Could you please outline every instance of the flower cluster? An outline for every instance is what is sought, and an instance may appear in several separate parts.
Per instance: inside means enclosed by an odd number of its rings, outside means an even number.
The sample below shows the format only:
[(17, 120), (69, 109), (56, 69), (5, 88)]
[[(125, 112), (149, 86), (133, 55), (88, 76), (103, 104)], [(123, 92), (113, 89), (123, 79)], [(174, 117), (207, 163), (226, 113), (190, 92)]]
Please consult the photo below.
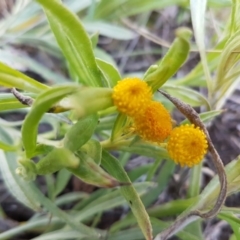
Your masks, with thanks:
[(195, 127), (194, 125), (190, 125), (186, 124), (179, 127), (177, 127), (171, 132), (167, 145), (167, 149), (171, 158), (177, 163), (183, 166), (187, 165), (185, 166), (191, 167), (195, 165), (200, 163), (207, 151), (208, 146), (205, 134), (203, 132), (199, 127)]
[(161, 143), (167, 140), (167, 148), (169, 155), (174, 161), (182, 166), (186, 166), (191, 167), (199, 163), (203, 158), (207, 151), (208, 146), (205, 134), (201, 129), (192, 125), (185, 125), (172, 129), (172, 120), (170, 115), (166, 108), (159, 102), (151, 100), (153, 94), (151, 89), (147, 84), (147, 83), (137, 78), (127, 78), (118, 82), (116, 86), (114, 87), (112, 96), (114, 104), (117, 107), (118, 111), (127, 115), (133, 119), (135, 132), (144, 140), (156, 143)]
[(112, 96), (114, 103), (115, 106), (117, 106), (118, 110), (123, 113), (131, 117), (133, 117), (144, 111), (144, 110), (148, 105), (152, 98), (152, 92), (151, 88), (147, 85), (147, 83), (137, 78), (127, 78), (118, 82), (118, 84), (114, 87)]
[(172, 128), (172, 124), (171, 117), (169, 113), (164, 106), (160, 103), (155, 101), (151, 101), (142, 114), (134, 118), (135, 127), (136, 131), (143, 139), (154, 142), (162, 142), (168, 137), (171, 132)]
[(147, 84), (147, 83), (137, 78), (127, 78), (118, 82), (118, 84), (114, 87), (112, 96), (114, 103), (117, 107), (119, 111), (133, 118), (135, 131), (144, 139), (148, 141), (155, 142), (161, 142), (165, 140), (169, 135), (172, 129), (171, 117), (169, 113), (164, 106), (160, 103), (152, 100), (152, 92), (151, 88)]

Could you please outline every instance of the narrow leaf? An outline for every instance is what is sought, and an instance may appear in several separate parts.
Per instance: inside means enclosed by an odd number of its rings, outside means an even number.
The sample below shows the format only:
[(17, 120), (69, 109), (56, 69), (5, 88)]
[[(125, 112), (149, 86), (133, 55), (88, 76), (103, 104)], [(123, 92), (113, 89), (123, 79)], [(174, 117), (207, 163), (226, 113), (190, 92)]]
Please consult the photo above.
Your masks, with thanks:
[(86, 85), (91, 86), (105, 86), (104, 79), (97, 66), (93, 52), (90, 39), (81, 23), (75, 15), (62, 4), (59, 1), (55, 0), (50, 1), (46, 0), (36, 0), (41, 4), (45, 11), (51, 28), (60, 47), (64, 55), (70, 64), (72, 69), (78, 77), (78, 80)]
[(108, 82), (108, 86), (110, 87), (114, 87), (117, 83), (117, 81), (121, 80), (121, 78), (120, 74), (116, 68), (111, 64), (107, 62), (100, 59), (96, 59), (97, 63), (98, 66), (100, 70), (104, 76), (105, 78)]
[(154, 158), (158, 158), (169, 159), (169, 156), (167, 150), (161, 147), (150, 144), (138, 142), (137, 142), (129, 146), (123, 147), (119, 147), (119, 150), (125, 151), (131, 153), (135, 153), (141, 155), (150, 157)]
[(191, 31), (185, 28), (181, 28), (176, 31), (177, 38), (176, 36), (176, 38), (172, 44), (170, 48), (164, 57), (160, 62), (157, 69), (151, 73), (148, 74), (144, 80), (152, 87), (154, 93), (158, 88), (159, 88), (171, 77), (176, 73), (186, 60), (190, 49), (190, 45), (189, 40), (191, 36)]
[(31, 157), (35, 150), (36, 146), (37, 139), (38, 125), (40, 120), (44, 113), (48, 111), (52, 106), (52, 105), (68, 95), (76, 91), (77, 89), (75, 85), (69, 86), (63, 86), (55, 87), (49, 90), (44, 92), (38, 96), (33, 105), (30, 112), (28, 114), (25, 119), (24, 123), (22, 127), (22, 139), (26, 154), (27, 157)]
[(119, 181), (118, 181), (113, 177), (106, 172), (97, 164), (96, 164), (94, 160), (86, 154), (82, 152), (79, 151), (77, 154), (79, 158), (80, 162), (79, 166), (77, 167), (68, 167), (67, 169), (72, 173), (83, 181), (87, 183), (92, 185), (101, 187), (110, 188), (115, 187), (120, 185)]
[(159, 1), (139, 0), (130, 1), (126, 0), (119, 0), (117, 1), (101, 0), (97, 6), (95, 13), (95, 18), (100, 19), (106, 18), (115, 19), (122, 18), (126, 16), (129, 16), (141, 13), (163, 8), (168, 6), (181, 4), (185, 3), (186, 5), (186, 0), (163, 0)]
[(84, 21), (83, 23), (88, 32), (92, 33), (94, 32), (98, 32), (102, 35), (111, 38), (121, 40), (130, 40), (136, 37), (136, 34), (130, 30), (126, 28), (119, 26), (113, 24), (105, 21)]
[(56, 196), (64, 190), (70, 179), (72, 175), (70, 172), (65, 169), (63, 169), (57, 173), (55, 187), (54, 192), (54, 196)]
[(71, 127), (64, 137), (63, 142), (64, 146), (70, 150), (70, 151), (74, 152), (80, 149), (80, 147), (84, 145), (91, 137), (93, 134), (98, 122), (98, 116), (95, 114), (94, 114), (81, 119)]
[(0, 149), (0, 154), (1, 162), (0, 167), (2, 175), (4, 182), (6, 185), (11, 194), (19, 201), (26, 206), (36, 211), (40, 211), (41, 210), (40, 206), (40, 202), (34, 196), (34, 192), (33, 183), (26, 182), (26, 181), (22, 179), (19, 175), (16, 174), (17, 163), (16, 159), (17, 157), (15, 153), (11, 153), (9, 152), (5, 153), (1, 150)]
[(169, 92), (170, 94), (188, 104), (195, 107), (196, 106), (200, 106), (204, 105), (209, 111), (210, 109), (210, 105), (208, 101), (203, 95), (196, 91), (182, 86), (177, 86), (170, 84), (166, 83), (163, 88)]
[[(200, 113), (199, 116), (202, 122), (206, 124), (207, 123), (211, 122), (214, 118), (218, 116), (224, 112), (224, 110), (211, 110), (213, 111), (209, 111), (202, 113)], [(180, 123), (183, 124), (190, 123), (188, 119), (185, 119), (185, 120)]]
[(92, 139), (90, 140), (82, 147), (81, 146), (81, 151), (84, 152), (94, 160), (96, 164), (100, 165), (102, 157), (102, 147), (99, 141)]
[(42, 84), (35, 80), (31, 78), (16, 70), (15, 70), (8, 66), (0, 62), (0, 85), (10, 88), (16, 88), (35, 93), (38, 93), (44, 90), (50, 89), (49, 88), (49, 87), (43, 84)]
[[(150, 222), (149, 217), (141, 200), (136, 191), (132, 185), (128, 186), (124, 186), (120, 188), (121, 193), (128, 203), (133, 213), (136, 218), (141, 229), (144, 235), (147, 240), (152, 240), (152, 227)], [(131, 183), (131, 182), (125, 171), (121, 165), (117, 160), (117, 159), (105, 151), (103, 151), (102, 166), (115, 177), (121, 182), (127, 182)]]
[(212, 91), (212, 83), (210, 73), (208, 67), (207, 59), (206, 55), (204, 38), (205, 36), (205, 14), (207, 2), (207, 0), (190, 0), (191, 17), (194, 31), (194, 33), (199, 51), (204, 72), (209, 92), (210, 97), (213, 92)]
[(218, 213), (218, 218), (219, 218), (223, 220), (227, 221), (232, 228), (236, 237), (236, 239), (240, 239), (240, 219), (233, 214), (229, 213), (220, 213), (219, 215)]
[(98, 233), (93, 230), (95, 229), (92, 229), (79, 222), (75, 221), (72, 217), (57, 207), (55, 203), (53, 203), (50, 199), (46, 198), (42, 192), (35, 186), (34, 190), (35, 198), (36, 199), (38, 199), (41, 204), (52, 214), (62, 220), (72, 228), (80, 233), (85, 235), (85, 236), (90, 238), (95, 239), (98, 237)]
[[(126, 205), (126, 201), (120, 192), (121, 192), (120, 188), (116, 188), (118, 189), (112, 189), (107, 192), (106, 191), (99, 195), (92, 196), (93, 194), (87, 199), (86, 200), (87, 204), (84, 206), (80, 208), (79, 213), (76, 217), (75, 219), (78, 221), (82, 221), (100, 212), (106, 211), (122, 205)], [(140, 182), (138, 183), (134, 183), (133, 187), (134, 187), (137, 192), (140, 196), (146, 193), (150, 187), (151, 188), (154, 184), (150, 182)]]
[(111, 141), (115, 141), (113, 140), (116, 139), (121, 136), (125, 123), (126, 125), (127, 120), (127, 116), (125, 114), (119, 113), (114, 123), (114, 125), (112, 129), (111, 136)]
[(36, 173), (39, 175), (44, 175), (51, 174), (64, 168), (69, 167), (78, 167), (80, 163), (79, 159), (72, 152), (65, 148), (55, 148), (43, 158), (39, 160), (36, 164)]

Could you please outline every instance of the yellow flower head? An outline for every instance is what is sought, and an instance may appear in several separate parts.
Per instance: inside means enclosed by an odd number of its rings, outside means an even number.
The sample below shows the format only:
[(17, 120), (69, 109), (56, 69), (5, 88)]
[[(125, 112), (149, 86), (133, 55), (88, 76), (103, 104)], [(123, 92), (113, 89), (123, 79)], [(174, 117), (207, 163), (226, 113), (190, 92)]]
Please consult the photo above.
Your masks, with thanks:
[(113, 89), (113, 93), (112, 97), (114, 102), (114, 105), (117, 106), (118, 110), (123, 113), (131, 117), (133, 117), (141, 113), (151, 100), (152, 96), (152, 92), (150, 87), (147, 84), (147, 83), (138, 78), (125, 78), (117, 83), (117, 84)]
[(182, 166), (186, 166), (191, 167), (195, 165), (200, 163), (207, 151), (208, 146), (205, 134), (204, 133), (199, 127), (195, 127), (194, 125), (190, 125), (186, 124), (179, 127), (176, 127), (171, 133), (168, 141), (167, 148), (168, 151), (170, 156), (174, 161)]
[(155, 101), (151, 101), (148, 105), (143, 114), (135, 118), (134, 119), (134, 124), (136, 132), (144, 139), (148, 141), (155, 142), (163, 142), (169, 135), (172, 130), (172, 126), (171, 117), (169, 113), (165, 107), (160, 103)]

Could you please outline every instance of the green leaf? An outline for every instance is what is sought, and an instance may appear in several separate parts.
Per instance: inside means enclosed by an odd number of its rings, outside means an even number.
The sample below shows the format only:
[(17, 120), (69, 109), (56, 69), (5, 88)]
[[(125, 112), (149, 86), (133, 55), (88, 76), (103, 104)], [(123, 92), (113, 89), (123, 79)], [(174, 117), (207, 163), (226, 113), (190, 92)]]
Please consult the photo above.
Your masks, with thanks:
[[(132, 227), (132, 228), (121, 231), (117, 231), (109, 234), (108, 240), (120, 240), (124, 239), (131, 240), (142, 240), (143, 238), (143, 236), (139, 229), (135, 227)], [(153, 227), (154, 236), (158, 232), (163, 230), (167, 227), (168, 227), (170, 223), (169, 222), (158, 220), (160, 219), (151, 218), (151, 222)], [(185, 230), (181, 231), (176, 235), (182, 240), (199, 240), (199, 238), (194, 235), (195, 234), (190, 233)], [(134, 222), (131, 218), (131, 220), (128, 219), (128, 225), (126, 225), (126, 228), (130, 227), (128, 226), (134, 224)], [(155, 238), (158, 239), (162, 239), (160, 238)]]
[(102, 147), (99, 141), (92, 139), (90, 139), (86, 144), (81, 147), (81, 151), (84, 152), (94, 160), (96, 164), (100, 165), (102, 156)]
[(26, 206), (36, 211), (40, 211), (41, 209), (39, 200), (34, 197), (34, 192), (33, 183), (26, 182), (26, 181), (22, 179), (19, 175), (16, 174), (17, 162), (17, 157), (15, 153), (6, 152), (5, 154), (1, 149), (0, 151), (1, 162), (0, 167), (3, 179), (8, 189), (13, 196), (19, 201)]
[(75, 94), (71, 95), (68, 99), (69, 108), (73, 108), (77, 111), (75, 111), (78, 118), (84, 117), (87, 115), (95, 113), (99, 111), (104, 110), (113, 106), (112, 96), (112, 92), (113, 90), (109, 88), (97, 88), (87, 87), (81, 86)]
[(231, 235), (229, 240), (237, 240), (236, 236), (233, 234)]
[(232, 1), (230, 0), (208, 0), (208, 6), (210, 7), (214, 7), (218, 8), (221, 7), (219, 8), (224, 7), (231, 7), (232, 3)]
[(146, 181), (147, 179), (147, 181), (151, 181), (153, 178), (156, 172), (162, 163), (162, 159), (158, 158), (157, 160), (156, 158), (153, 164), (147, 173)]
[(117, 69), (111, 64), (107, 62), (100, 59), (96, 59), (97, 63), (98, 66), (100, 70), (104, 76), (108, 83), (108, 87), (114, 87), (117, 83), (117, 81), (121, 80), (121, 77)]
[(190, 206), (195, 203), (197, 198), (191, 198), (187, 199), (180, 199), (167, 202), (160, 205), (153, 206), (148, 209), (149, 216), (152, 217), (161, 218), (174, 216), (179, 215)]
[(229, 38), (222, 52), (221, 53), (218, 66), (217, 65), (216, 79), (214, 87), (214, 97), (212, 101), (215, 109), (220, 109), (225, 102), (226, 100), (232, 93), (239, 82), (239, 79), (238, 68), (236, 65), (239, 60), (239, 54), (235, 52), (239, 52), (240, 48), (240, 43), (239, 45), (240, 37), (240, 31), (237, 31), (236, 33)]
[[(146, 165), (139, 166), (135, 168), (128, 172), (128, 175), (131, 181), (133, 182), (137, 180), (139, 178), (144, 175), (145, 177), (146, 172), (149, 170), (152, 165), (153, 164), (144, 164)], [(149, 181), (148, 179), (147, 181)]]
[[(225, 166), (225, 170), (227, 177), (228, 186), (227, 193), (229, 195), (233, 193), (238, 192), (240, 189), (239, 181), (240, 161), (240, 156)], [(209, 208), (214, 201), (218, 195), (219, 191), (219, 180), (218, 176), (215, 176), (208, 184), (204, 189), (201, 194), (201, 200), (202, 200), (200, 204), (204, 204), (205, 207)]]
[(219, 218), (228, 222), (232, 228), (234, 232), (236, 239), (240, 239), (240, 219), (235, 216), (234, 214), (228, 213), (220, 213), (219, 215), (218, 213), (218, 218)]
[(98, 235), (99, 234), (92, 229), (77, 221), (73, 219), (73, 217), (69, 215), (57, 207), (55, 203), (53, 203), (50, 199), (46, 198), (42, 192), (35, 186), (34, 189), (35, 199), (38, 199), (41, 204), (54, 216), (56, 216), (67, 224), (73, 229), (77, 231), (82, 234), (83, 234), (87, 237), (94, 239), (96, 239)]
[(70, 179), (72, 175), (70, 172), (65, 169), (60, 170), (57, 174), (56, 179), (54, 192), (54, 196), (56, 196), (64, 190)]
[(52, 174), (48, 174), (44, 176), (46, 184), (47, 190), (47, 197), (52, 201), (56, 200), (55, 199), (54, 192), (54, 180), (55, 182), (54, 177)]
[(15, 146), (7, 144), (1, 141), (0, 142), (0, 149), (4, 150), (5, 151), (16, 151), (18, 146)]
[(239, 83), (239, 72), (238, 68), (234, 67), (231, 70), (230, 76), (228, 78), (228, 76), (224, 79), (224, 83), (221, 85), (219, 85), (219, 89), (215, 91), (218, 93), (215, 96), (214, 94), (215, 98), (212, 101), (216, 109), (221, 109), (227, 100), (232, 94), (235, 90)]
[(47, 145), (43, 144), (37, 144), (37, 145), (34, 151), (30, 157), (32, 158), (33, 157), (41, 155), (45, 155), (52, 151), (54, 147), (52, 146)]
[(16, 151), (18, 147), (18, 145), (15, 145), (19, 143), (19, 139), (15, 139), (15, 140), (13, 143), (10, 133), (8, 133), (7, 129), (3, 127), (5, 126), (0, 126), (0, 149), (4, 150), (5, 151)]
[(205, 14), (206, 10), (207, 0), (190, 0), (191, 17), (196, 41), (199, 51), (203, 68), (204, 74), (206, 79), (207, 87), (208, 85), (209, 96), (210, 96), (214, 93), (213, 90), (213, 85), (210, 74), (208, 66), (205, 48)]
[[(126, 205), (126, 200), (122, 197), (120, 188), (116, 188), (118, 189), (108, 189), (108, 191), (101, 191), (101, 194), (96, 195), (92, 194), (91, 195), (86, 201), (87, 204), (79, 209), (78, 214), (75, 219), (78, 221), (84, 221), (85, 219), (89, 219), (89, 217), (91, 217), (100, 212), (106, 211), (113, 208), (124, 205)], [(142, 182), (138, 183), (134, 183), (134, 185), (133, 186), (139, 195), (145, 194), (148, 190), (148, 189), (154, 185), (150, 182)]]
[(116, 63), (113, 57), (114, 56), (112, 56), (102, 49), (98, 47), (97, 46), (94, 50), (95, 57), (97, 58), (96, 60), (97, 62), (97, 59), (100, 59), (112, 65), (116, 68), (116, 66), (117, 68)]
[[(81, 201), (79, 200), (85, 199), (89, 197), (89, 194), (88, 194), (84, 192), (80, 192), (76, 191), (77, 192), (73, 192), (65, 193), (65, 194), (58, 197), (55, 201), (56, 205), (61, 206), (67, 204), (72, 203), (76, 201)], [(67, 170), (66, 171), (67, 173)]]
[(93, 159), (83, 152), (78, 151), (77, 155), (80, 159), (80, 163), (78, 167), (68, 167), (67, 169), (72, 173), (83, 181), (87, 183), (92, 185), (101, 187), (110, 188), (115, 187), (120, 185), (119, 181), (118, 181), (113, 177), (106, 172), (97, 164), (95, 162)]
[(55, 148), (43, 158), (39, 160), (36, 164), (36, 172), (38, 175), (42, 175), (51, 174), (64, 168), (69, 167), (76, 168), (80, 165), (80, 161), (79, 160), (74, 154), (74, 153), (65, 148)]
[[(23, 108), (29, 107), (26, 105), (24, 105), (17, 100), (13, 94), (9, 93), (1, 93), (0, 96), (0, 111), (10, 110), (15, 109), (13, 110)], [(25, 96), (29, 96), (34, 98), (37, 96), (34, 94), (24, 94)]]
[(32, 239), (33, 240), (50, 240), (54, 239), (63, 240), (68, 240), (77, 239), (79, 240), (86, 239), (86, 235), (82, 234), (75, 230), (61, 229), (59, 230), (55, 230), (48, 233), (41, 234), (41, 235)]
[[(174, 83), (178, 85), (187, 86), (187, 85), (194, 86), (199, 86), (199, 79), (202, 83), (206, 82), (204, 76), (202, 63), (200, 62), (201, 63), (197, 64), (195, 68), (188, 74), (183, 78), (181, 79), (176, 80)], [(228, 39), (229, 38), (224, 38), (223, 40), (219, 42), (217, 46), (214, 48), (212, 52), (209, 52), (207, 56), (208, 66), (210, 70), (211, 71), (215, 71), (215, 70), (219, 63), (219, 57)]]
[(50, 26), (61, 49), (65, 57), (68, 61), (71, 66), (72, 72), (73, 70), (78, 77), (78, 81), (86, 85), (91, 86), (106, 86), (105, 80), (102, 75), (98, 69), (93, 52), (91, 42), (84, 28), (76, 16), (57, 0), (47, 1), (49, 0), (37, 0), (43, 7), (48, 19)]
[(226, 75), (231, 69), (238, 60), (239, 58), (238, 59), (239, 54), (234, 53), (237, 52), (238, 52), (240, 48), (239, 40), (240, 38), (240, 31), (236, 31), (235, 34), (230, 37), (225, 45), (223, 50), (221, 53), (218, 66), (217, 68), (216, 77), (215, 89), (219, 89), (224, 83), (224, 82)]
[[(194, 235), (196, 234), (194, 233), (189, 232), (185, 229), (180, 231), (176, 234), (181, 240), (200, 240), (198, 236)], [(170, 224), (163, 221), (162, 221), (156, 218), (151, 218), (151, 221), (153, 225), (154, 233), (160, 232), (159, 231), (159, 230), (163, 230)]]
[(165, 161), (160, 169), (159, 173), (155, 176), (156, 187), (152, 188), (148, 193), (142, 197), (142, 200), (144, 204), (146, 207), (150, 206), (153, 202), (157, 200), (159, 196), (167, 187), (169, 182), (173, 175), (176, 165), (174, 162), (169, 160), (170, 161)]
[(159, 64), (157, 69), (151, 73), (148, 74), (144, 79), (152, 88), (154, 93), (158, 88), (159, 88), (171, 77), (176, 73), (186, 60), (190, 49), (190, 45), (189, 40), (192, 34), (190, 30), (185, 28), (181, 28), (176, 31), (177, 38), (174, 41), (166, 54), (161, 60)]
[(81, 119), (70, 128), (66, 134), (63, 140), (63, 144), (66, 149), (67, 147), (70, 151), (74, 152), (78, 150), (90, 139), (93, 134), (96, 127), (98, 123), (98, 118), (97, 114), (92, 114), (94, 115), (91, 115)]
[(238, 14), (235, 14), (235, 12), (239, 12), (240, 6), (238, 1), (234, 1), (231, 19), (231, 25), (232, 29), (230, 29), (229, 34), (231, 36), (226, 36), (227, 41), (220, 56), (219, 62), (217, 68), (215, 85), (214, 86), (214, 95), (213, 104), (216, 109), (220, 109), (222, 107), (226, 100), (232, 93), (239, 82), (239, 74), (237, 64), (239, 60), (239, 54), (240, 46), (239, 42), (240, 38), (240, 31), (234, 31), (239, 28), (239, 24), (240, 20)]
[(171, 5), (185, 4), (188, 2), (185, 0), (163, 0), (159, 1), (139, 0), (130, 1), (128, 0), (115, 0), (110, 2), (109, 0), (103, 0), (101, 1), (100, 1), (96, 8), (95, 14), (95, 18), (100, 19), (107, 18), (116, 19), (137, 14), (154, 10), (164, 8)]
[(94, 32), (90, 37), (90, 39), (92, 44), (92, 48), (95, 49), (97, 46), (99, 39), (99, 32)]
[(232, 0), (231, 3), (232, 1), (231, 16), (231, 21), (229, 25), (229, 35), (232, 36), (237, 30), (238, 32), (240, 21), (238, 13), (240, 9), (240, 2), (237, 0)]
[(119, 150), (137, 154), (154, 158), (170, 159), (166, 149), (165, 149), (161, 147), (146, 143), (136, 142), (130, 146), (124, 147), (119, 147)]
[(12, 95), (11, 97), (9, 93), (9, 97), (10, 96), (8, 99), (5, 98), (4, 100), (2, 97), (2, 93), (0, 96), (0, 111), (13, 110), (19, 109), (21, 108), (25, 108), (28, 106), (21, 104), (23, 103), (21, 103), (13, 96)]
[(31, 157), (34, 152), (36, 147), (37, 139), (38, 125), (40, 120), (44, 113), (48, 111), (52, 106), (54, 104), (60, 100), (68, 95), (73, 93), (77, 91), (77, 87), (74, 85), (69, 86), (64, 85), (64, 86), (55, 87), (44, 92), (37, 97), (32, 107), (30, 112), (27, 115), (25, 119), (24, 123), (22, 127), (22, 139), (26, 154), (27, 157)]
[(26, 55), (20, 54), (16, 54), (16, 51), (15, 53), (14, 48), (8, 48), (1, 51), (0, 49), (0, 61), (3, 60), (9, 59), (10, 62), (13, 58), (14, 60), (14, 62), (21, 64), (25, 68), (40, 75), (45, 79), (50, 80), (51, 78), (51, 83), (65, 83), (70, 80), (68, 79), (61, 74), (57, 73), (58, 72), (53, 71), (48, 67), (43, 65), (33, 58), (29, 57)]
[(119, 113), (115, 121), (114, 120), (114, 125), (112, 129), (111, 136), (111, 141), (113, 141), (122, 135), (124, 127), (127, 121), (127, 116), (125, 114)]
[[(113, 189), (100, 188), (90, 194), (86, 199), (84, 199), (80, 202), (76, 204), (73, 208), (73, 209), (78, 211), (81, 210), (90, 204), (94, 201), (102, 196), (106, 195), (107, 194), (113, 190)], [(77, 216), (80, 217), (82, 216)]]
[[(214, 118), (218, 116), (224, 112), (224, 110), (211, 110), (213, 111), (203, 112), (205, 113), (200, 113), (199, 116), (201, 120), (203, 123), (207, 123), (211, 122)], [(183, 125), (182, 124), (190, 123), (188, 119), (186, 119), (179, 124)]]
[(196, 91), (189, 88), (184, 87), (180, 86), (176, 86), (172, 84), (168, 84), (168, 83), (163, 86), (164, 91), (165, 90), (167, 90), (167, 92), (173, 96), (194, 107), (203, 105), (209, 110), (210, 110), (210, 106), (208, 101), (207, 100), (203, 95)]
[(35, 80), (27, 76), (20, 72), (19, 72), (0, 62), (0, 85), (10, 88), (16, 88), (35, 93), (38, 93), (45, 90), (49, 89), (49, 87), (43, 84), (42, 84)]
[(39, 229), (45, 228), (47, 224), (49, 227), (57, 224), (64, 224), (64, 221), (56, 217), (52, 217), (50, 223), (48, 218), (42, 218), (36, 219), (29, 221), (24, 224), (22, 224), (10, 229), (11, 230), (7, 230), (2, 233), (0, 233), (0, 238), (3, 239), (10, 239), (17, 235), (19, 235), (27, 231), (38, 228)]
[[(133, 213), (136, 218), (141, 229), (144, 235), (147, 240), (151, 240), (152, 238), (152, 227), (150, 222), (149, 217), (142, 202), (133, 186), (129, 185), (130, 186), (121, 186), (120, 191), (123, 196), (129, 204)], [(109, 172), (117, 179), (121, 182), (127, 182), (131, 183), (131, 182), (125, 171), (121, 165), (117, 160), (117, 159), (105, 151), (103, 151), (102, 166)]]
[(115, 25), (112, 23), (101, 21), (83, 21), (83, 24), (89, 33), (98, 32), (102, 35), (113, 39), (124, 40), (130, 40), (136, 37), (136, 34), (130, 30), (126, 28), (119, 26)]
[(202, 164), (201, 164), (194, 166), (190, 171), (190, 182), (187, 194), (188, 198), (194, 197), (199, 195), (200, 191), (201, 184), (202, 180)]
[[(190, 198), (196, 197), (200, 194), (200, 190), (202, 181), (202, 163), (200, 164), (195, 166), (191, 169), (190, 170), (189, 187), (187, 193), (187, 197)], [(199, 239), (200, 240), (204, 240), (202, 230), (202, 222), (203, 221), (199, 220), (192, 223), (188, 226), (187, 225), (186, 230), (189, 230), (190, 232), (195, 234)]]

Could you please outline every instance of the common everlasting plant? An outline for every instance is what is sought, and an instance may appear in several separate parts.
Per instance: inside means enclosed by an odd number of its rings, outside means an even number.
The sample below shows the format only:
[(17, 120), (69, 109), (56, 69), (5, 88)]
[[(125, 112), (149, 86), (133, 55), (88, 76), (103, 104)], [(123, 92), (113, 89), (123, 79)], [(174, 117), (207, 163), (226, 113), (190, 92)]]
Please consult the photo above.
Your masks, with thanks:
[[(0, 144), (1, 152), (1, 168), (4, 180), (12, 194), (20, 201), (37, 212), (50, 213), (53, 217), (50, 222), (54, 227), (35, 239), (167, 239), (176, 233), (182, 239), (203, 239), (201, 233), (196, 233), (184, 228), (190, 223), (195, 230), (200, 228), (200, 219), (212, 218), (216, 216), (229, 222), (234, 232), (233, 239), (239, 239), (239, 220), (235, 214), (240, 210), (224, 207), (224, 203), (226, 196), (239, 191), (239, 178), (240, 164), (238, 159), (234, 160), (224, 168), (222, 161), (212, 142), (205, 125), (221, 112), (222, 105), (231, 92), (238, 78), (239, 23), (237, 13), (240, 3), (234, 0), (230, 20), (223, 37), (212, 52), (206, 54), (204, 42), (204, 25), (202, 19), (206, 9), (206, 1), (190, 1), (190, 6), (195, 37), (202, 61), (185, 78), (173, 80), (174, 75), (185, 62), (191, 49), (192, 32), (186, 28), (176, 29), (176, 37), (163, 58), (155, 65), (151, 66), (141, 78), (131, 75), (122, 77), (116, 67), (106, 61), (96, 58), (93, 49), (95, 34), (90, 38), (78, 17), (58, 0), (35, 0), (43, 9), (52, 32), (68, 65), (72, 81), (50, 86), (41, 83), (15, 70), (4, 63), (0, 63), (0, 85), (11, 89), (11, 93), (0, 95), (0, 110), (26, 109), (27, 113), (20, 130), (11, 126), (1, 127), (3, 134)], [(158, 205), (149, 208), (164, 188), (176, 165), (191, 168), (190, 197), (185, 200), (173, 201), (168, 205)], [(80, 203), (68, 212), (61, 210), (56, 203), (72, 174), (87, 183), (100, 188), (90, 196), (76, 195), (74, 199)], [(146, 181), (138, 183), (131, 180), (124, 168), (123, 160), (127, 153), (133, 153), (154, 158), (154, 164), (144, 172)], [(109, 232), (90, 225), (88, 221), (104, 211), (123, 204), (131, 208), (126, 217), (113, 225)], [(208, 152), (217, 174), (200, 194), (199, 188), (202, 162)], [(24, 225), (0, 234), (1, 239), (8, 238), (23, 231), (47, 224), (48, 216), (36, 215), (35, 219), (30, 220)], [(54, 188), (47, 198), (40, 190), (34, 180), (40, 175), (48, 177), (57, 174)], [(169, 106), (170, 102), (186, 119), (179, 123), (172, 118)], [(43, 120), (53, 125), (53, 130), (43, 134), (38, 133), (38, 127)], [(199, 86), (201, 82), (209, 91), (207, 98), (187, 86)], [(179, 215), (173, 222), (162, 222), (159, 217)], [(96, 16), (100, 15), (102, 7), (110, 0), (102, 1), (97, 5)], [(194, 106), (202, 106), (199, 114), (194, 110)], [(163, 168), (158, 174), (157, 169), (164, 162)], [(153, 184), (153, 176), (157, 176), (156, 185)], [(56, 126), (60, 129), (56, 138)], [(169, 211), (163, 214), (168, 206)], [(214, 78), (210, 73), (214, 71)]]

